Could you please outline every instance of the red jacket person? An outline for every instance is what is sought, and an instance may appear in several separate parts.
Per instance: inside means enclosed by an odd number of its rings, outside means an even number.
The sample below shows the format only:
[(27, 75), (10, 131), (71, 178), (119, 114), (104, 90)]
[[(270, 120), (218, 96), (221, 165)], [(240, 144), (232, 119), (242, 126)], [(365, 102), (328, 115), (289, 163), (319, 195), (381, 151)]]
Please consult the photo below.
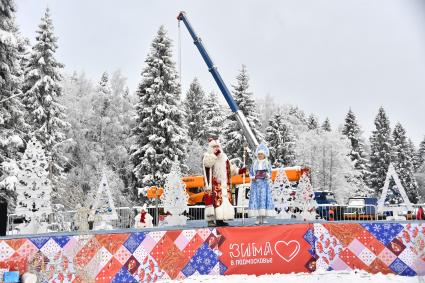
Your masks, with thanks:
[(225, 226), (229, 225), (223, 220), (230, 220), (234, 218), (234, 209), (232, 203), (231, 185), (230, 183), (232, 175), (242, 174), (246, 173), (246, 168), (242, 168), (240, 169), (235, 166), (230, 164), (227, 155), (223, 152), (218, 138), (210, 138), (208, 143), (209, 147), (207, 152), (204, 154), (203, 159), (204, 174), (206, 187), (206, 192), (204, 200), (206, 206), (205, 211), (205, 216), (209, 226), (214, 226), (214, 219), (217, 226)]

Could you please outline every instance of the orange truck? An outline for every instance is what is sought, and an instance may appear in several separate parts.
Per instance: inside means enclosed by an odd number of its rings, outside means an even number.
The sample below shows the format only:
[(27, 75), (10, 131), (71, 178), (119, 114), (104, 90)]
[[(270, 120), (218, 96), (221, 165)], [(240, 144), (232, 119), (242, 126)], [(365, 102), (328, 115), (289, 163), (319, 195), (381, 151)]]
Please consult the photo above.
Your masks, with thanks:
[[(201, 204), (203, 201), (205, 183), (204, 176), (200, 175), (195, 176), (191, 176), (183, 177), (182, 180), (185, 183), (187, 192), (189, 196), (188, 205), (192, 205)], [(290, 182), (298, 182), (303, 174), (310, 175), (310, 169), (306, 167), (297, 166), (293, 167), (288, 167), (284, 168), (286, 174)], [(158, 198), (163, 194), (163, 188), (159, 188), (153, 185), (147, 192), (147, 197), (151, 199)], [(243, 175), (236, 175), (231, 177), (231, 184), (236, 186), (244, 183), (244, 179)], [(278, 169), (272, 169), (272, 180), (274, 181), (277, 175)], [(245, 175), (245, 184), (250, 183), (250, 177)]]

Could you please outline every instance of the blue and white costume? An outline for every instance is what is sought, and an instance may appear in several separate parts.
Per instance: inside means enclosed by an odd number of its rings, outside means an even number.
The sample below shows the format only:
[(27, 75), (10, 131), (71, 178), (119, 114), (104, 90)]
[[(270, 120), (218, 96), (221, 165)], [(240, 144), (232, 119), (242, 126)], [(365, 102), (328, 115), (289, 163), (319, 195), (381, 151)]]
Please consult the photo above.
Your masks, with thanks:
[(260, 144), (257, 148), (255, 153), (258, 158), (258, 153), (262, 153), (267, 157), (262, 160), (256, 159), (253, 165), (250, 169), (251, 187), (250, 192), (248, 214), (251, 217), (268, 217), (275, 216), (276, 214), (274, 207), (271, 191), (269, 183), (271, 178), (271, 166), (268, 160), (269, 153), (269, 149), (264, 144)]

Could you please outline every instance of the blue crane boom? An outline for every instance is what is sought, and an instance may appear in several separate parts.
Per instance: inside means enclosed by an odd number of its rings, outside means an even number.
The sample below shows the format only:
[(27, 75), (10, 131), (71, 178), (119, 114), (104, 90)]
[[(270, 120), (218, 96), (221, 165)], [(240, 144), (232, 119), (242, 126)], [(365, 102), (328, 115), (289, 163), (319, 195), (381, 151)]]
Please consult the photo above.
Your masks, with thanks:
[(189, 21), (184, 11), (179, 13), (177, 18), (179, 21), (183, 21), (190, 34), (193, 39), (195, 44), (208, 67), (209, 72), (211, 73), (213, 77), (224, 97), (230, 108), (234, 114), (244, 133), (244, 135), (252, 151), (254, 151), (258, 145), (258, 142), (252, 130), (249, 125), (245, 116), (236, 103), (217, 69), (208, 53), (205, 48), (200, 37), (196, 34)]

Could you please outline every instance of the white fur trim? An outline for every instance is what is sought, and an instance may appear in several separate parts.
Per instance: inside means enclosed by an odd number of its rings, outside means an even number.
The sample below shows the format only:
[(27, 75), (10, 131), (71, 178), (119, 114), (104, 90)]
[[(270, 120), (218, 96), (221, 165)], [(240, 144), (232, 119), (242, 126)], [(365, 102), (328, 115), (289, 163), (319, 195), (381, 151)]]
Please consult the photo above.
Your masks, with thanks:
[(217, 160), (217, 156), (211, 153), (205, 153), (203, 159), (203, 165), (208, 168), (210, 168), (214, 166)]
[(257, 210), (248, 210), (248, 216), (251, 217), (256, 217), (260, 216), (267, 217), (274, 217), (278, 214), (276, 214), (275, 210), (272, 210), (261, 209)]
[(223, 201), (221, 205), (220, 206), (216, 208), (216, 220), (229, 220), (234, 219), (234, 208), (227, 197), (223, 197)]
[(207, 221), (215, 220), (215, 218), (214, 207), (211, 205), (205, 207), (204, 216)]

